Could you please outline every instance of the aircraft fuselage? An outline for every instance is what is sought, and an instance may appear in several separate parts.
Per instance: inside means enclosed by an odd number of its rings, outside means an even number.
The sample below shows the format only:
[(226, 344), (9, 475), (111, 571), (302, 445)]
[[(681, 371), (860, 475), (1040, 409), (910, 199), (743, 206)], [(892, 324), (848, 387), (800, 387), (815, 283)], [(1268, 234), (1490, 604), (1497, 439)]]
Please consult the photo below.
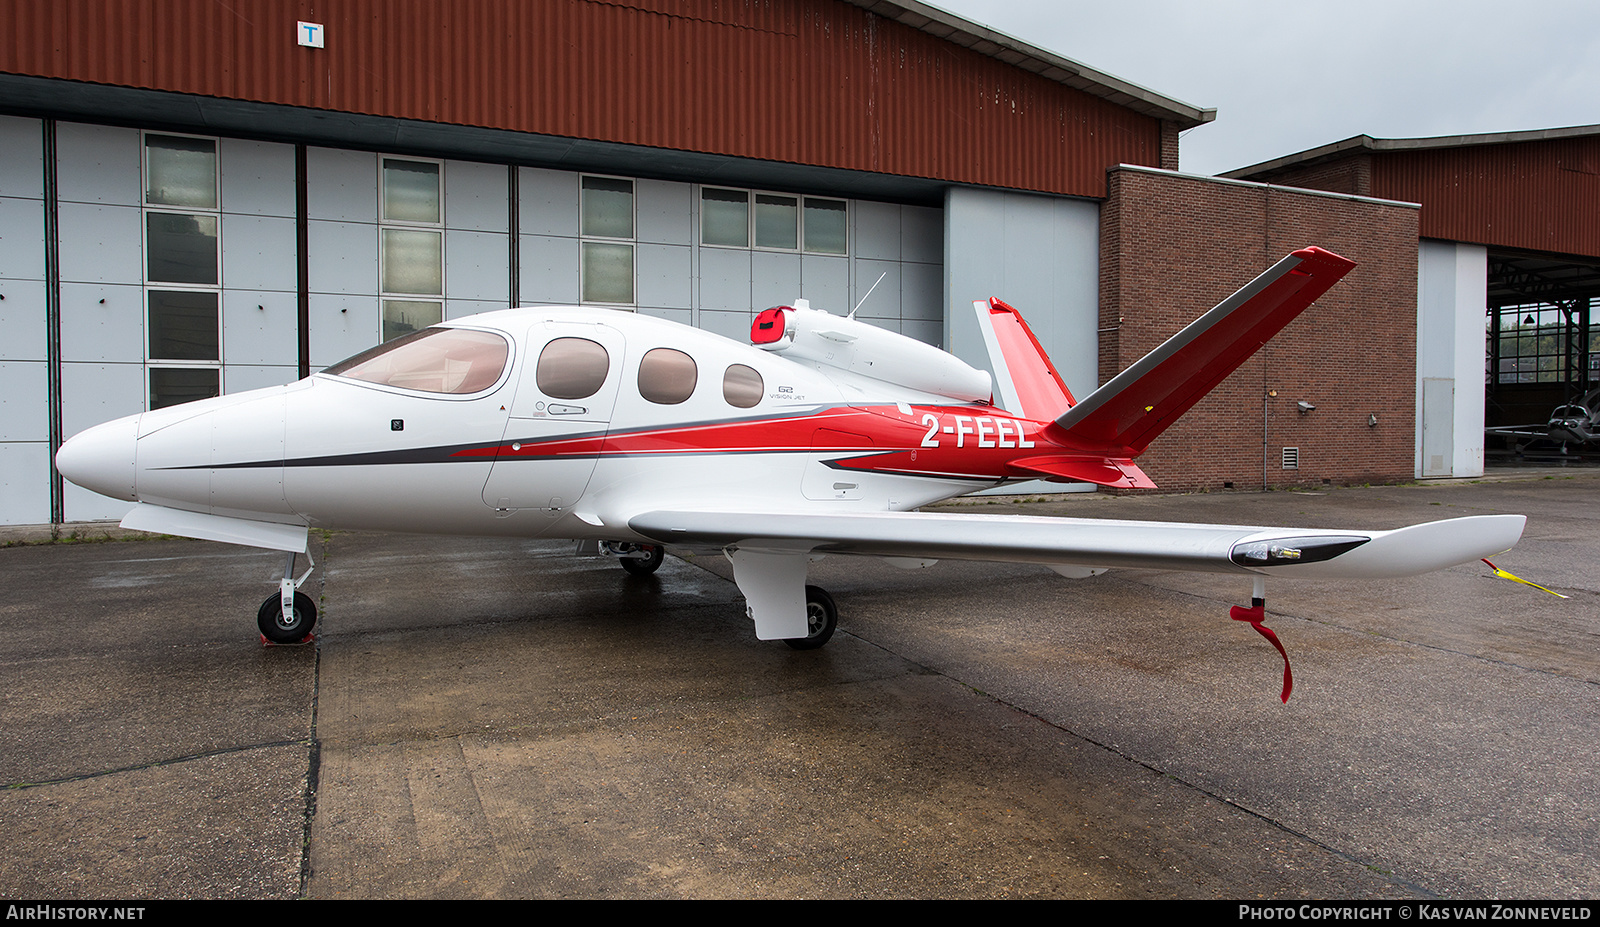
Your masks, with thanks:
[[(324, 372), (295, 383), (162, 409), (101, 425), (76, 439), (61, 464), (76, 481), (114, 497), (181, 510), (311, 527), (632, 540), (625, 514), (648, 507), (707, 502), (733, 510), (792, 506), (795, 511), (901, 511), (1025, 475), (1007, 466), (1020, 457), (1065, 451), (1046, 434), (1050, 424), (1017, 417), (986, 403), (961, 403), (839, 370), (824, 370), (685, 326), (604, 309), (521, 310), (476, 315), (457, 328), (502, 337), (507, 345), (503, 369), (471, 393), (438, 391), (437, 384), (392, 377), (384, 383)], [(539, 361), (562, 339), (601, 346), (606, 361), (596, 389), (540, 383)], [(641, 360), (656, 350), (670, 351), (681, 369), (667, 396), (641, 375)], [(730, 386), (735, 369), (745, 380)]]

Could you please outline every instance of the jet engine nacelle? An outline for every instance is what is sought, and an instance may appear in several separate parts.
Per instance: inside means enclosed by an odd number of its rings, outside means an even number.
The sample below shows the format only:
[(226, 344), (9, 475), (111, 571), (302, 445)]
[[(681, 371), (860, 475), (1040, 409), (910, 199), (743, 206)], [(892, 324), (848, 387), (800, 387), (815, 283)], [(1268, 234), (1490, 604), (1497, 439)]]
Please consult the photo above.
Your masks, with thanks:
[(928, 393), (966, 401), (991, 401), (992, 383), (989, 372), (975, 369), (947, 352), (904, 335), (885, 330), (872, 325), (810, 308), (806, 300), (795, 300), (795, 305), (769, 308), (758, 315), (751, 326), (751, 344), (793, 360), (830, 367)]

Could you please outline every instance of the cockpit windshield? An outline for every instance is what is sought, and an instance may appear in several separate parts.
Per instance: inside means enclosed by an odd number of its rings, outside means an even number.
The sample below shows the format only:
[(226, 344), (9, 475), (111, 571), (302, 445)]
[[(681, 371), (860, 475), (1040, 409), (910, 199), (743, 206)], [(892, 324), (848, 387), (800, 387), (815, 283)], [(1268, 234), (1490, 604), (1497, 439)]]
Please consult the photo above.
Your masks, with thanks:
[(498, 381), (508, 361), (509, 344), (503, 336), (491, 332), (451, 328), (426, 328), (384, 343), (327, 368), (323, 372), (332, 375), (422, 392), (453, 394), (471, 394), (487, 389)]

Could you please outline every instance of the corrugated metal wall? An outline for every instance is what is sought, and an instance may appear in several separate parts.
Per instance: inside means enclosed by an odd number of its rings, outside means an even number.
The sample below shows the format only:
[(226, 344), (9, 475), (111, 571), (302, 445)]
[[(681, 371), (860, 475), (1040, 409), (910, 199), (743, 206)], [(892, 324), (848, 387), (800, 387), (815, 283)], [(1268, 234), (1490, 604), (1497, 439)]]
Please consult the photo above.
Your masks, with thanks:
[[(1116, 163), (1160, 165), (1161, 122), (834, 0), (350, 0), (321, 3), (293, 0), (13, 0), (0, 6), (0, 71), (237, 99), (940, 179), (1071, 195), (1104, 196), (1105, 168)], [(319, 21), (327, 28), (325, 49), (300, 48), (294, 39), (297, 20)]]
[(1386, 153), (1372, 157), (1371, 195), (1422, 204), (1420, 236), (1504, 247), (1600, 257), (1600, 136)]

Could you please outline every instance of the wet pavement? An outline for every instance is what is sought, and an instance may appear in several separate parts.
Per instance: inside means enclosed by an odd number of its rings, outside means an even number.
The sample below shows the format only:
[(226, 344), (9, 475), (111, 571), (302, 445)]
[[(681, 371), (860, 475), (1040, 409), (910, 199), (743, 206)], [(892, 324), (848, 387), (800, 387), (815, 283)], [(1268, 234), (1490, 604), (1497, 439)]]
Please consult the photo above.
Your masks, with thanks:
[(572, 558), (568, 544), (341, 533), (321, 538), (309, 591), (324, 610), (316, 646), (262, 648), (253, 615), (281, 571), (281, 555), (195, 541), (165, 539), (0, 548), (0, 662), (7, 680), (0, 706), (0, 892), (9, 897), (112, 898), (1590, 898), (1600, 895), (1600, 745), (1600, 472), (1519, 474), (1511, 480), (1295, 492), (981, 501), (971, 511), (1315, 526), (1386, 527), (1463, 514), (1522, 512), (1531, 516), (1526, 539), (1498, 565), (1573, 596), (1562, 601), (1467, 565), (1416, 579), (1369, 583), (1270, 583), (1268, 617), (1294, 659), (1295, 696), (1279, 704), (1281, 661), (1268, 643), (1226, 613), (1250, 595), (1243, 579), (1132, 570), (1068, 581), (1040, 567), (949, 562), (909, 572), (869, 559), (826, 557), (810, 573), (840, 604), (840, 634), (811, 653), (756, 640), (723, 559), (672, 556), (652, 579), (632, 578), (610, 561)]

